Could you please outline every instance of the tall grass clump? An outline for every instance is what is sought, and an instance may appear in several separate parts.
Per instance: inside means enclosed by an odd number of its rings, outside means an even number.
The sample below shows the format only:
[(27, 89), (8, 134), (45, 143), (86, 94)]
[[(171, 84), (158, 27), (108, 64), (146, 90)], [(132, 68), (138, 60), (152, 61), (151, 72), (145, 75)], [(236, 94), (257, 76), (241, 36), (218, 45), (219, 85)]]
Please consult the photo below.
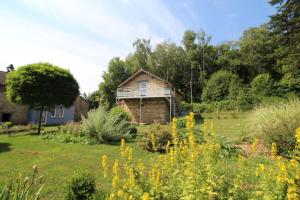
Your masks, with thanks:
[(273, 142), (277, 143), (279, 153), (283, 153), (285, 154), (294, 149), (296, 142), (294, 135), (295, 131), (300, 125), (300, 101), (296, 99), (285, 102), (280, 102), (273, 104), (265, 105), (256, 109), (252, 114), (251, 119), (251, 131), (257, 136), (264, 140), (265, 143), (270, 147)]
[(116, 115), (107, 111), (104, 108), (100, 107), (98, 109), (92, 110), (88, 112), (88, 114), (87, 118), (83, 117), (81, 124), (81, 129), (83, 133), (84, 133), (91, 139), (98, 143), (103, 143), (110, 142), (119, 141), (123, 138), (128, 139), (132, 137), (131, 133), (132, 127), (129, 121), (123, 118), (120, 118), (120, 115)]

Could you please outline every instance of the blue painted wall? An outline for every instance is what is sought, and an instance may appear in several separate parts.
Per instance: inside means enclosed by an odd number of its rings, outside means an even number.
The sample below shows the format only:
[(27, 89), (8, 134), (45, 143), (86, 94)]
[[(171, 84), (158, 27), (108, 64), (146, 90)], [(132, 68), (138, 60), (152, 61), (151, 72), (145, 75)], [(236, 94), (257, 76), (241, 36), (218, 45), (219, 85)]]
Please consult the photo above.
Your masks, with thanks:
[[(64, 111), (64, 113), (63, 117), (60, 117), (58, 111), (59, 106), (56, 106), (55, 110), (56, 108), (55, 116), (51, 116), (52, 114), (48, 111), (46, 111), (45, 122), (44, 124), (50, 125), (59, 124), (64, 124), (73, 120), (74, 118), (74, 112), (75, 108), (76, 107), (72, 106), (69, 108), (67, 108), (63, 107)], [(40, 112), (35, 110), (30, 110), (28, 116), (28, 123), (31, 123), (38, 124)]]

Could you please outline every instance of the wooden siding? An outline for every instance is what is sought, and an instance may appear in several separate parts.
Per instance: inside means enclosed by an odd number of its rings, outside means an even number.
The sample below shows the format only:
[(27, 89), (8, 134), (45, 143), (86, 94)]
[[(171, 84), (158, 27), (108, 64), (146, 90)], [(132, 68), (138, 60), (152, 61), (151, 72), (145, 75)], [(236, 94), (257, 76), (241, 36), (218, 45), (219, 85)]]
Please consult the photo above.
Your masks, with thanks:
[[(143, 73), (131, 80), (124, 85), (118, 89), (117, 95), (117, 99), (119, 96), (120, 98), (125, 97), (131, 97), (131, 98), (140, 96), (139, 91), (139, 82), (142, 81), (147, 81), (147, 95), (144, 97), (159, 97), (170, 96), (171, 86), (167, 83), (163, 81), (157, 79), (147, 74)], [(125, 96), (124, 94), (125, 91)], [(127, 91), (127, 96), (126, 94)]]
[[(153, 123), (160, 123), (164, 124), (169, 122), (170, 117), (169, 116), (169, 111), (167, 103), (167, 100), (164, 98), (148, 98), (144, 99), (126, 99), (122, 100), (117, 104), (120, 106), (131, 115), (131, 122), (135, 124), (140, 123), (150, 124)], [(140, 121), (141, 118), (141, 123)]]

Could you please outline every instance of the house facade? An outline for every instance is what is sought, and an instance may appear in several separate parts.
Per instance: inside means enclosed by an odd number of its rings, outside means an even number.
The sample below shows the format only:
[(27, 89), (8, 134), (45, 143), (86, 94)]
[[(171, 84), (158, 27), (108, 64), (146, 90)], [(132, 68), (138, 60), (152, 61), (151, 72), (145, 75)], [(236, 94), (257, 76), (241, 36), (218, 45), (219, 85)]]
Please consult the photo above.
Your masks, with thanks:
[(173, 117), (180, 115), (180, 104), (181, 94), (167, 81), (162, 79), (155, 75), (151, 74), (151, 73), (141, 69), (134, 74), (122, 83), (119, 86), (117, 90), (116, 101), (119, 106), (120, 106), (131, 115), (132, 123), (146, 124), (157, 123), (163, 123), (161, 124), (169, 123)]
[[(39, 121), (40, 112), (35, 110), (29, 109), (29, 106), (21, 106), (13, 104), (7, 101), (5, 94), (5, 80), (6, 74), (13, 70), (10, 65), (7, 72), (0, 71), (0, 123), (6, 122), (10, 122), (15, 125), (31, 123), (37, 124)], [(58, 105), (53, 108), (43, 112), (42, 117), (42, 123), (50, 125), (55, 124), (64, 124), (71, 121), (80, 121), (82, 116), (86, 116), (89, 109), (89, 103), (80, 96), (78, 96), (71, 107), (67, 108), (63, 106)]]
[[(68, 108), (60, 105), (55, 106), (54, 108), (43, 111), (42, 118), (42, 123), (47, 125), (64, 124), (69, 122), (76, 121), (77, 122), (81, 120), (82, 116), (86, 116), (88, 111), (89, 111), (89, 105), (87, 101), (85, 100), (80, 96), (78, 96), (72, 106)], [(40, 111), (33, 110), (29, 110), (28, 117), (28, 123), (32, 123), (37, 124), (39, 121)]]
[(10, 122), (13, 124), (27, 124), (28, 106), (21, 106), (13, 104), (12, 104), (9, 102), (7, 100), (5, 96), (5, 79), (7, 72), (1, 71), (0, 72), (0, 123), (6, 122)]

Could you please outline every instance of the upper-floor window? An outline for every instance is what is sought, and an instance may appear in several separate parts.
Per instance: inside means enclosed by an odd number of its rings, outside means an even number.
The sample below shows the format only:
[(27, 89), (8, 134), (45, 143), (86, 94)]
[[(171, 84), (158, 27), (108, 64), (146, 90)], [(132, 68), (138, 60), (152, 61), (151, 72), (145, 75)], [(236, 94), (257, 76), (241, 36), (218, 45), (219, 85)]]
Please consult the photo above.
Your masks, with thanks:
[(139, 92), (140, 96), (147, 96), (147, 87), (148, 81), (144, 80), (145, 81), (139, 81), (138, 84), (139, 88)]
[(59, 106), (58, 109), (58, 116), (60, 117), (64, 117), (64, 110), (63, 106)]

